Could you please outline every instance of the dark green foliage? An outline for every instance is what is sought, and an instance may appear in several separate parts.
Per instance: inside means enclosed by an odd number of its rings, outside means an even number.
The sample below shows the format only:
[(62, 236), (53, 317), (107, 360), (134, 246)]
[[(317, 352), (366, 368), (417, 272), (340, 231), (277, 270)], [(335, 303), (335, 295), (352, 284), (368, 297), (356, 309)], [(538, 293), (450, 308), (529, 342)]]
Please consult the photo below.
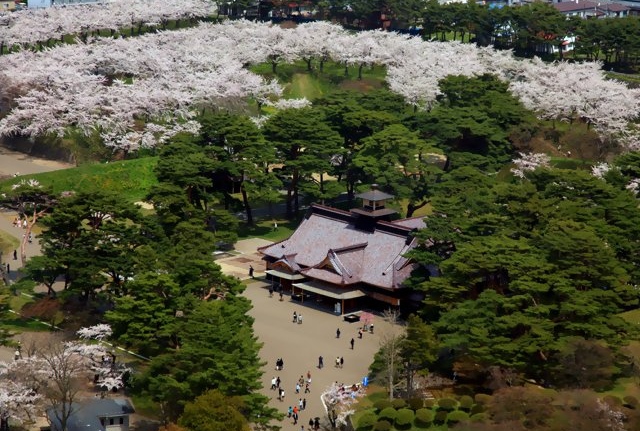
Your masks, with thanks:
[(391, 429), (392, 423), (387, 420), (380, 420), (373, 426), (374, 431), (388, 431)]
[(474, 399), (477, 404), (481, 406), (485, 406), (489, 403), (490, 403), (492, 399), (491, 395), (479, 393), (474, 396)]
[(424, 402), (424, 407), (427, 408), (431, 408), (435, 406), (436, 402), (436, 400), (432, 398), (428, 399), (425, 399)]
[(483, 413), (485, 409), (484, 409), (483, 405), (479, 404), (475, 404), (471, 407), (470, 412), (471, 416), (472, 415), (480, 413)]
[(474, 402), (473, 398), (467, 395), (460, 397), (459, 402), (459, 408), (465, 411), (470, 411), (474, 403)]
[(424, 400), (421, 398), (410, 398), (407, 403), (410, 408), (415, 411), (424, 407)]
[(453, 411), (448, 413), (447, 418), (447, 423), (452, 425), (461, 422), (465, 421), (469, 419), (469, 414), (463, 411)]
[(566, 345), (558, 352), (557, 357), (558, 366), (556, 372), (556, 379), (559, 385), (572, 388), (592, 388), (599, 391), (603, 390), (611, 386), (613, 382), (613, 375), (618, 372), (615, 362), (614, 352), (603, 342), (598, 342), (580, 337), (576, 337), (567, 341)]
[(389, 420), (392, 424), (395, 419), (397, 415), (397, 411), (392, 407), (388, 407), (384, 409), (378, 414), (379, 420)]
[(399, 429), (406, 429), (410, 428), (414, 419), (415, 415), (412, 409), (403, 408), (397, 411), (397, 415), (395, 421), (395, 427)]
[(416, 411), (415, 416), (415, 421), (416, 425), (423, 427), (430, 426), (434, 420), (435, 414), (432, 409), (422, 408)]
[(638, 406), (638, 400), (636, 397), (632, 396), (626, 396), (623, 398), (624, 404), (624, 406), (632, 409), (636, 409)]
[(399, 410), (405, 407), (406, 407), (407, 402), (403, 399), (393, 399), (391, 403), (393, 408), (397, 410)]
[(358, 421), (356, 430), (361, 431), (367, 431), (371, 430), (377, 421), (377, 415), (373, 412), (367, 412), (362, 415)]
[(382, 399), (375, 401), (374, 406), (378, 413), (387, 408), (392, 407), (392, 405), (391, 401), (385, 398), (386, 399)]
[(447, 398), (442, 398), (438, 400), (438, 408), (441, 410), (448, 411), (452, 411), (456, 409), (458, 404), (458, 403), (455, 399)]
[(433, 422), (437, 424), (441, 424), (445, 423), (449, 412), (442, 410), (435, 413), (434, 421)]

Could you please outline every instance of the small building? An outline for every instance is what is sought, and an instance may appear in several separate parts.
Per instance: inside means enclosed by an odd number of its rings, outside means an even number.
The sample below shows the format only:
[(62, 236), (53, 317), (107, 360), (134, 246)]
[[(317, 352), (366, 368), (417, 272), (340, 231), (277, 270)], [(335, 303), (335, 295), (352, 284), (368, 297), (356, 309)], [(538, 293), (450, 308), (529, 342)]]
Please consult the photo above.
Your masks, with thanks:
[[(134, 412), (133, 405), (125, 398), (106, 399), (93, 398), (73, 403), (72, 413), (67, 422), (67, 431), (128, 431), (130, 424), (129, 416)], [(41, 431), (61, 431), (61, 425), (59, 420), (56, 416), (55, 411), (52, 409), (46, 412), (51, 426)]]
[(568, 1), (554, 2), (553, 5), (558, 11), (567, 16), (578, 16), (582, 18), (620, 18), (628, 16), (630, 11), (629, 7), (621, 4), (609, 2), (599, 2), (588, 0), (576, 0), (572, 1)]
[(421, 217), (393, 220), (397, 214), (395, 210), (387, 207), (387, 201), (394, 197), (374, 187), (371, 191), (357, 195), (362, 201), (362, 207), (347, 211), (315, 204), (310, 207), (302, 222), (290, 237), (282, 241), (258, 249), (266, 263), (266, 273), (275, 290), (282, 289), (303, 302), (312, 296), (315, 302), (338, 314), (342, 314), (366, 308), (383, 309), (391, 306), (398, 308), (410, 299), (411, 292), (402, 285), (416, 267), (416, 263), (405, 255), (418, 244), (413, 233), (425, 225)]
[(104, 0), (27, 0), (27, 4), (29, 9), (44, 8), (48, 8), (53, 6), (72, 5), (103, 3), (106, 1)]

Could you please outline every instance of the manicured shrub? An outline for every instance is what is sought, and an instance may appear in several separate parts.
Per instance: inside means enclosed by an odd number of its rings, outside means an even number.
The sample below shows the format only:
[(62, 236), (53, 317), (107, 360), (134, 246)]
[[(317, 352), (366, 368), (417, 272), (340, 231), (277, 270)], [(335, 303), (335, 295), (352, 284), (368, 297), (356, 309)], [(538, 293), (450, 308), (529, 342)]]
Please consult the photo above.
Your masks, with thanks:
[(384, 409), (378, 414), (379, 421), (380, 420), (387, 420), (391, 423), (393, 423), (397, 415), (397, 411), (392, 407), (388, 407)]
[(439, 424), (444, 424), (447, 418), (447, 414), (449, 414), (445, 411), (437, 411), (434, 418), (434, 423)]
[(391, 403), (392, 407), (396, 409), (397, 410), (399, 410), (406, 407), (406, 401), (403, 399), (393, 399)]
[(358, 421), (357, 426), (357, 431), (366, 431), (371, 430), (377, 421), (377, 416), (374, 412), (370, 411), (363, 414)]
[(415, 414), (415, 422), (417, 426), (422, 427), (427, 427), (431, 425), (434, 420), (435, 415), (433, 410), (423, 408), (417, 410)]
[(474, 397), (475, 402), (480, 405), (485, 406), (490, 402), (492, 398), (490, 395), (484, 394), (476, 394)]
[(382, 421), (378, 421), (374, 426), (374, 430), (377, 431), (389, 431), (391, 428), (391, 424), (389, 421), (385, 420), (380, 420)]
[(436, 400), (434, 399), (425, 399), (424, 402), (424, 407), (427, 408), (431, 408), (435, 406)]
[(632, 396), (625, 396), (623, 399), (625, 407), (633, 409), (637, 408), (638, 404), (638, 400), (636, 397)]
[(608, 395), (603, 398), (603, 401), (613, 407), (621, 407), (623, 404), (622, 400), (618, 397), (616, 396)]
[(398, 429), (407, 429), (411, 428), (415, 415), (412, 409), (404, 408), (397, 411), (397, 415), (395, 421), (395, 427)]
[(463, 411), (457, 410), (458, 411), (453, 411), (448, 413), (447, 418), (447, 423), (452, 425), (461, 422), (465, 421), (469, 419), (469, 415), (467, 413)]
[(480, 404), (474, 404), (470, 411), (471, 416), (472, 415), (482, 413), (484, 413), (484, 407)]
[(474, 401), (472, 397), (466, 395), (459, 398), (459, 409), (469, 412), (472, 407), (474, 403)]
[(386, 408), (391, 407), (391, 402), (387, 399), (379, 399), (381, 400), (377, 400), (374, 404), (374, 407), (378, 413)]
[(449, 398), (442, 398), (438, 400), (438, 405), (439, 409), (446, 411), (452, 411), (456, 409), (458, 404), (456, 400)]
[(486, 419), (487, 418), (485, 413), (478, 413), (470, 416), (470, 421), (473, 422), (484, 422)]
[(415, 411), (424, 407), (424, 400), (421, 398), (411, 398), (408, 400), (408, 404), (411, 409)]

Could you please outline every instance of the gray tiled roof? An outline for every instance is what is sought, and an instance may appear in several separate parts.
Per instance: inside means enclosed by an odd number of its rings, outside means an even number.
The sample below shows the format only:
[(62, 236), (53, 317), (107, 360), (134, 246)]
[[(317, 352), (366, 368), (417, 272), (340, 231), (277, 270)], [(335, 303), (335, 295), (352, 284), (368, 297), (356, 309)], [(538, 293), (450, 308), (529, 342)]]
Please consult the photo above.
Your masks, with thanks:
[[(134, 413), (133, 405), (126, 399), (122, 398), (108, 399), (89, 399), (73, 403), (72, 413), (67, 422), (67, 431), (78, 431), (83, 430), (98, 431), (104, 429), (99, 421), (101, 417), (105, 418), (124, 415)], [(55, 412), (51, 409), (46, 412), (53, 431), (58, 431), (60, 428), (60, 422), (56, 417)]]
[(287, 256), (289, 261), (295, 255), (295, 262), (304, 268), (301, 272), (311, 278), (315, 278), (337, 284), (351, 284), (359, 282), (388, 289), (398, 288), (415, 266), (402, 256), (416, 245), (416, 240), (410, 236), (415, 222), (408, 222), (411, 227), (396, 223), (378, 221), (373, 230), (360, 230), (355, 227), (356, 216), (348, 212), (313, 204), (308, 213), (299, 226), (288, 239), (259, 249), (265, 255), (277, 260)]
[(376, 189), (374, 189), (363, 193), (355, 195), (358, 198), (374, 201), (379, 201), (383, 200), (392, 199), (394, 198), (394, 196), (381, 191)]

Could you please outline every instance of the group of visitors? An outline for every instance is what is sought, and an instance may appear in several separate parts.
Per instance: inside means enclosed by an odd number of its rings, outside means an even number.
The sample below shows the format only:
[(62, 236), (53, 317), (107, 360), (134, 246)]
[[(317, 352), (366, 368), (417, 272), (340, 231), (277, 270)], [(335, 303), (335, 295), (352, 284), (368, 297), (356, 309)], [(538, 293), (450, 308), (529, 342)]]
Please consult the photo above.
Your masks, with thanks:
[(28, 222), (26, 218), (22, 219), (18, 216), (17, 215), (14, 219), (13, 224), (14, 227), (23, 228), (21, 229), (26, 229), (28, 225)]
[(293, 317), (293, 323), (303, 324), (302, 323), (302, 314), (295, 311), (294, 310)]

